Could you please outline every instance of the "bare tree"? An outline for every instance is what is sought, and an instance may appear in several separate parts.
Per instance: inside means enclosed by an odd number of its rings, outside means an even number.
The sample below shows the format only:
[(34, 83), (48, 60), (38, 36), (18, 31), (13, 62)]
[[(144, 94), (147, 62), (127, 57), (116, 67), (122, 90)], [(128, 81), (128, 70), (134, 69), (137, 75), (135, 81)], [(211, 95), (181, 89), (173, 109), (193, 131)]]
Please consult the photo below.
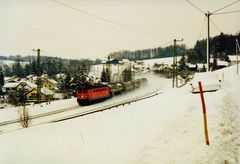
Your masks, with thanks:
[(27, 106), (23, 106), (23, 108), (21, 108), (18, 110), (19, 118), (19, 122), (22, 126), (23, 128), (27, 128), (29, 125), (31, 120), (29, 112), (27, 108), (25, 107)]

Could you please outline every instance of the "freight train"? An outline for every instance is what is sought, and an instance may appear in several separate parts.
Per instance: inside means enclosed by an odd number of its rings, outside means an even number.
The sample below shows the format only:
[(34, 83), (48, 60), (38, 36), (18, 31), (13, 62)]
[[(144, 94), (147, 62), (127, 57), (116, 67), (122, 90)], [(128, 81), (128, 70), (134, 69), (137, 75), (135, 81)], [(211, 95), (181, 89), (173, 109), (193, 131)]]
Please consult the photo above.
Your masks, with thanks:
[(147, 79), (146, 78), (142, 78), (140, 79), (132, 80), (127, 82), (115, 83), (106, 84), (100, 83), (95, 84), (91, 83), (89, 83), (82, 85), (79, 86), (76, 92), (77, 101), (79, 105), (86, 105), (101, 101), (111, 97), (117, 94), (118, 94), (137, 88), (147, 83)]

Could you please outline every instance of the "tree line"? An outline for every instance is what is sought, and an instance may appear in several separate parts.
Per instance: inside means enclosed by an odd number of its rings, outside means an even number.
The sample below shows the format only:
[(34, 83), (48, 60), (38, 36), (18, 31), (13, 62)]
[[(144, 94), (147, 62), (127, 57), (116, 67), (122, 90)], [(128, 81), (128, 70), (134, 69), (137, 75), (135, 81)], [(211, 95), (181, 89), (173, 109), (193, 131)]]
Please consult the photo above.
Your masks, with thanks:
[[(148, 59), (161, 58), (170, 57), (172, 56), (174, 52), (173, 53), (174, 48), (173, 45), (169, 45), (171, 46), (163, 47), (165, 48), (160, 47), (152, 49), (148, 49), (132, 51), (124, 50), (116, 52), (110, 53), (109, 56), (110, 58), (122, 60), (120, 59), (140, 60), (144, 60)], [(186, 51), (187, 50), (185, 45), (183, 44), (181, 45), (177, 45), (176, 48), (178, 52), (178, 55), (183, 55)]]
[[(72, 59), (64, 59), (56, 57), (51, 57), (43, 56), (42, 58), (41, 56), (40, 66), (39, 70), (41, 74), (45, 73), (52, 77), (60, 73), (63, 73), (68, 74), (72, 76), (76, 76), (80, 71), (80, 70), (84, 70), (89, 73), (91, 65), (94, 64), (94, 61), (87, 59), (76, 60)], [(16, 76), (20, 78), (26, 77), (27, 76), (31, 74), (36, 75), (37, 75), (38, 70), (36, 57), (32, 56), (24, 57), (22, 57), (19, 55), (15, 57), (15, 61), (12, 66), (7, 65), (7, 64), (3, 65), (4, 75), (7, 76)], [(26, 63), (22, 64), (24, 60)], [(28, 59), (27, 63), (26, 61), (26, 59)]]
[[(133, 51), (124, 50), (116, 52), (110, 53), (109, 55), (111, 58), (120, 59), (141, 60), (159, 58), (172, 57), (174, 52), (173, 53), (174, 49), (173, 45), (169, 45), (171, 46), (163, 47), (165, 48), (160, 47), (152, 49), (148, 49)], [(240, 34), (238, 34), (234, 35), (221, 33), (222, 34), (210, 38), (210, 54), (211, 54), (213, 58), (219, 58), (222, 60), (228, 60), (227, 55), (231, 55), (235, 54), (235, 48), (236, 40), (237, 38), (240, 42)], [(207, 40), (205, 40), (207, 39), (197, 40), (193, 48), (186, 48), (186, 45), (182, 44), (183, 45), (177, 45), (176, 47), (177, 51), (177, 55), (180, 56), (184, 55), (188, 57), (187, 58), (188, 62), (193, 63), (206, 63), (206, 46)]]

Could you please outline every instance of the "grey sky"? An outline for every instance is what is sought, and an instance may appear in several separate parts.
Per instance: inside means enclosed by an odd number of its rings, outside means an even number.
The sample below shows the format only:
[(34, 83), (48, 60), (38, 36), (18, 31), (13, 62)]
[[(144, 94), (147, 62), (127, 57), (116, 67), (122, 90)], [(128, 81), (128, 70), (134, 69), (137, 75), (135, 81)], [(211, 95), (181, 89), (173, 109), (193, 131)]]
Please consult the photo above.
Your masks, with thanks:
[[(56, 56), (66, 58), (102, 58), (107, 56), (110, 52), (122, 50), (131, 50), (151, 48), (169, 45), (169, 41), (175, 39), (183, 38), (185, 44), (189, 47), (193, 47), (197, 39), (201, 39), (206, 36), (206, 21), (203, 27), (202, 35), (199, 37), (205, 16), (184, 0), (58, 0), (58, 1), (100, 17), (116, 22), (119, 24), (158, 35), (150, 35), (118, 26), (90, 16), (54, 2), (53, 0), (0, 0), (0, 55), (31, 55), (36, 54), (31, 50), (39, 48), (43, 50), (42, 55)], [(240, 31), (240, 23), (239, 19), (240, 13), (235, 13), (224, 15), (217, 15), (210, 17), (221, 31), (228, 34), (235, 34)], [(204, 11), (214, 11), (233, 2), (235, 0), (189, 0)], [(240, 9), (240, 2), (221, 11), (231, 11)], [(221, 33), (211, 24), (211, 36)]]

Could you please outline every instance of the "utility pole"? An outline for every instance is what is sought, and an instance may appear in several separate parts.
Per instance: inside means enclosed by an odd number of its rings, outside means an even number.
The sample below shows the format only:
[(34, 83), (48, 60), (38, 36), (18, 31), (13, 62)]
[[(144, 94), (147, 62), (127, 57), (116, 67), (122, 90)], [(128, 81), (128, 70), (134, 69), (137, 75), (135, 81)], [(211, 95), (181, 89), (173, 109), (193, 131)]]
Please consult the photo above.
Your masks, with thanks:
[(206, 13), (198, 7), (188, 0), (184, 0), (187, 2), (196, 9), (207, 17), (207, 71), (211, 70), (210, 69), (209, 65), (210, 57), (210, 39), (209, 41), (210, 33), (210, 24), (209, 26), (210, 16), (212, 15), (227, 14), (233, 13), (240, 12), (240, 10), (232, 11), (224, 12), (220, 12), (220, 11), (237, 3), (240, 2), (240, 0), (237, 0), (221, 8), (210, 13), (208, 10), (207, 13)]
[(210, 16), (212, 13), (211, 14), (208, 10), (206, 14), (205, 12), (205, 14), (207, 18), (207, 71), (208, 73), (210, 69), (209, 64), (210, 66)]
[(174, 51), (173, 58), (172, 71), (172, 88), (174, 88), (175, 82), (175, 49), (176, 39), (174, 39)]
[(240, 50), (239, 46), (238, 39), (236, 39), (236, 52), (237, 66), (237, 76), (239, 74), (238, 67), (238, 58), (239, 48)]
[(111, 78), (111, 72), (112, 74), (111, 67), (111, 62), (110, 64), (111, 60), (110, 62), (110, 56), (108, 56), (108, 65), (107, 63), (108, 72), (107, 77), (108, 75), (108, 81), (110, 84), (112, 79)]
[(33, 51), (37, 51), (37, 83), (36, 81), (37, 87), (37, 96), (36, 94), (37, 98), (36, 96), (37, 100), (37, 103), (41, 102), (40, 101), (40, 97), (41, 85), (40, 70), (40, 49), (34, 50), (33, 48)]
[(183, 41), (183, 39), (180, 40), (174, 39), (174, 47), (173, 62), (173, 73), (172, 86), (174, 89), (174, 84), (176, 80), (176, 87), (178, 87), (178, 81), (177, 77), (178, 73), (177, 68), (177, 52), (176, 45), (177, 41)]

